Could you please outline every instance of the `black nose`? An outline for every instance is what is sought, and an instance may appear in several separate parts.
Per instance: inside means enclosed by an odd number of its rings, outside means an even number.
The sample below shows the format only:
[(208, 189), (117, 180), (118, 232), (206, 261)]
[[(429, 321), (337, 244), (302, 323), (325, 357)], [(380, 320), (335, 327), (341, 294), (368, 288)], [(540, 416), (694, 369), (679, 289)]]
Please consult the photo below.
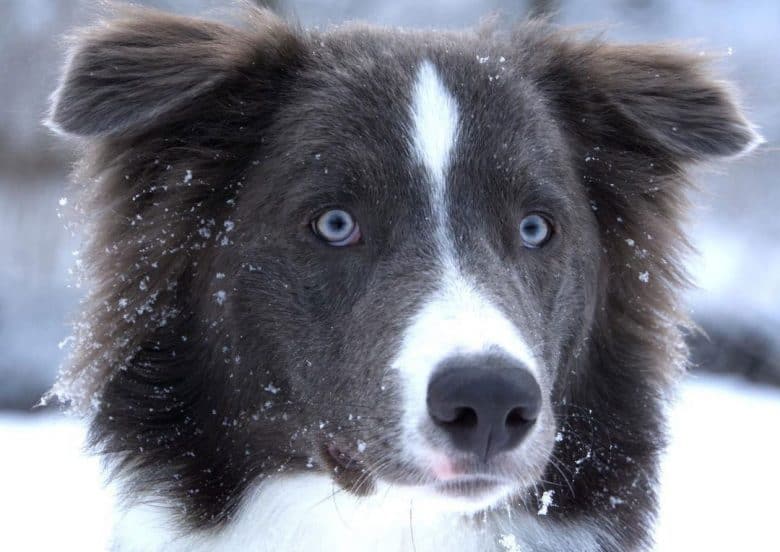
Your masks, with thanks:
[(453, 444), (460, 450), (477, 454), (481, 459), (486, 460), (498, 453), (516, 447), (526, 435), (539, 415), (542, 399), (540, 388), (536, 380), (523, 364), (510, 358), (498, 355), (456, 356), (438, 366), (428, 386), (427, 397), (428, 412), (435, 423), (446, 431)]

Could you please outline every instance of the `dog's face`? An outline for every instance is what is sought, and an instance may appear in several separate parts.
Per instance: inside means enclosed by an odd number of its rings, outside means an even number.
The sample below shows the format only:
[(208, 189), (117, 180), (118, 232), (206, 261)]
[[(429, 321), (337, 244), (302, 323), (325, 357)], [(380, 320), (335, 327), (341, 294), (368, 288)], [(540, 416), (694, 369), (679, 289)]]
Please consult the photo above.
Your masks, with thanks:
[[(645, 390), (661, 379), (661, 341), (676, 335), (673, 296), (680, 279), (676, 266), (681, 168), (688, 161), (741, 152), (756, 138), (726, 92), (703, 74), (693, 58), (658, 50), (579, 43), (532, 25), (512, 35), (396, 34), (361, 28), (303, 37), (262, 11), (250, 32), (145, 12), (86, 34), (76, 49), (53, 109), (52, 123), (62, 131), (87, 137), (95, 146), (92, 171), (106, 182), (95, 200), (113, 206), (91, 251), (104, 284), (93, 303), (107, 338), (81, 351), (84, 373), (114, 361), (122, 368), (99, 376), (102, 399), (95, 432), (109, 451), (138, 456), (131, 468), (147, 468), (146, 481), (162, 481), (168, 468), (179, 477), (164, 483), (215, 519), (239, 501), (242, 488), (266, 477), (309, 470), (326, 473), (348, 493), (371, 494), (391, 488), (450, 510), (476, 512), (523, 494), (549, 477), (554, 448), (563, 441), (569, 408), (585, 408), (579, 393), (603, 399), (603, 412), (588, 411), (588, 421), (620, 417), (602, 377), (618, 377), (625, 418), (659, 415)], [(183, 492), (182, 475), (199, 484), (199, 497)]]
[(430, 493), (480, 507), (509, 492), (538, 482), (546, 466), (556, 435), (551, 393), (555, 377), (593, 315), (600, 250), (595, 217), (583, 188), (576, 180), (559, 126), (534, 89), (517, 85), (511, 65), (496, 52), (485, 53), (496, 61), (483, 63), (457, 55), (409, 51), (369, 63), (356, 54), (333, 54), (324, 42), (322, 67), (305, 73), (268, 133), (261, 163), (249, 174), (235, 217), (234, 243), (214, 267), (230, 266), (230, 276), (217, 284), (229, 292), (226, 323), (240, 334), (241, 366), (233, 370), (254, 371), (255, 376), (234, 374), (256, 392), (245, 410), (259, 410), (269, 400), (273, 417), (286, 413), (296, 453), (332, 471), (337, 481), (358, 492), (370, 492), (373, 484), (420, 486)]

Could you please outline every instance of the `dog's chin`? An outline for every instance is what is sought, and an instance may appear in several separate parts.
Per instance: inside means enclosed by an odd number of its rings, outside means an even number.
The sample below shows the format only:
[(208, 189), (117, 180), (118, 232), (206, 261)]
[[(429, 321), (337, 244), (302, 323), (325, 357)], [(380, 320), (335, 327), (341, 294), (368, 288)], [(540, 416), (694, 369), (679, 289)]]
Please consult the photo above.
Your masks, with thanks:
[(428, 500), (439, 504), (440, 509), (467, 514), (480, 512), (506, 505), (507, 501), (520, 490), (517, 483), (483, 476), (471, 476), (434, 484), (421, 490), (431, 495)]
[(519, 485), (509, 481), (480, 476), (469, 476), (453, 480), (422, 485), (399, 484), (379, 479), (374, 483), (374, 494), (385, 503), (392, 502), (406, 510), (412, 509), (416, 512), (423, 512), (433, 516), (444, 513), (469, 515), (505, 506), (511, 497), (519, 493)]
[(424, 509), (431, 514), (446, 513), (474, 514), (488, 510), (504, 507), (514, 498), (518, 500), (529, 486), (528, 481), (535, 478), (530, 477), (522, 482), (512, 478), (500, 477), (472, 466), (468, 469), (459, 469), (444, 476), (420, 469), (417, 476), (397, 479), (372, 473), (365, 464), (341, 448), (332, 444), (324, 447), (323, 454), (324, 464), (334, 483), (347, 493), (359, 497), (369, 498), (373, 496), (379, 497), (385, 505), (395, 504), (402, 508)]
[(374, 476), (355, 466), (350, 469), (341, 466), (329, 472), (333, 482), (347, 493), (366, 500), (376, 497), (382, 502), (383, 507), (407, 510), (424, 511), (431, 515), (443, 513), (473, 514), (505, 506), (512, 497), (519, 495), (523, 487), (519, 482), (487, 475), (466, 475), (446, 480), (425, 482), (420, 484), (411, 484), (407, 481), (398, 481)]

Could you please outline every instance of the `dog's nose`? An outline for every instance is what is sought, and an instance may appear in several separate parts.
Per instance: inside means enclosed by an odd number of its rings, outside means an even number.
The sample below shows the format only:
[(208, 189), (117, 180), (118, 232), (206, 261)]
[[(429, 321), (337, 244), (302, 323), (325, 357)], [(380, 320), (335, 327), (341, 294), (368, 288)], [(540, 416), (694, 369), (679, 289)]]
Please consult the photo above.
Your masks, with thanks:
[(542, 401), (541, 390), (535, 378), (521, 362), (499, 355), (480, 355), (450, 358), (439, 365), (429, 383), (427, 394), (427, 405), (429, 414), (433, 421), (447, 433), (454, 446), (461, 450), (473, 453), (486, 460), (500, 452), (509, 450), (517, 446), (527, 434), (539, 415)]

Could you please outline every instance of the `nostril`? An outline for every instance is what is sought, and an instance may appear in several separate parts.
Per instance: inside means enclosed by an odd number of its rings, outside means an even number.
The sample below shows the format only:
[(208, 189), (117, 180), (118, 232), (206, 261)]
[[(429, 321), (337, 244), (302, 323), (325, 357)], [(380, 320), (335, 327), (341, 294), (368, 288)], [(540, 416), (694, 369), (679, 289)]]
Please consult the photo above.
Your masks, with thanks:
[(478, 420), (477, 412), (472, 408), (467, 406), (440, 408), (435, 410), (431, 408), (429, 403), (429, 410), (434, 421), (441, 426), (454, 427), (471, 428), (476, 427)]
[(485, 460), (498, 453), (513, 449), (529, 434), (541, 411), (542, 396), (540, 388), (534, 376), (519, 361), (499, 355), (454, 357), (441, 364), (429, 382), (426, 401), (430, 418), (458, 449), (475, 454)]
[(525, 409), (521, 407), (516, 407), (509, 411), (505, 420), (506, 426), (510, 428), (521, 428), (535, 421), (535, 416), (528, 416)]
[(477, 426), (478, 420), (477, 413), (473, 408), (467, 407), (456, 408), (456, 417), (449, 423), (455, 425), (465, 428), (472, 428)]

